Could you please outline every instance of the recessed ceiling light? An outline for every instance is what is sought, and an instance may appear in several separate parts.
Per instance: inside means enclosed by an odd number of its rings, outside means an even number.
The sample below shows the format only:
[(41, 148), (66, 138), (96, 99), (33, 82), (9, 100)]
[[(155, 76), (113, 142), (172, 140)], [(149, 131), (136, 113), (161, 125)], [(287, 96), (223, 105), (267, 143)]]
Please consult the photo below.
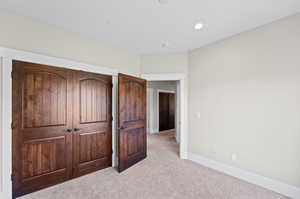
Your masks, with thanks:
[(204, 24), (203, 26), (203, 23), (196, 23), (194, 27), (195, 30), (199, 30), (203, 28)]

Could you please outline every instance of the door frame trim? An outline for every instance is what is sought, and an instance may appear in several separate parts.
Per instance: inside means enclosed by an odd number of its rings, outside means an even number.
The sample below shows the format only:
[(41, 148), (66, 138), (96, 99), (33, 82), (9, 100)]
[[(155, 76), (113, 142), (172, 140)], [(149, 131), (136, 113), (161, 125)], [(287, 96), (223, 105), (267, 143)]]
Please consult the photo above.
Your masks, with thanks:
[(0, 194), (1, 198), (12, 198), (12, 183), (11, 179), (12, 169), (12, 131), (11, 127), (12, 119), (12, 80), (11, 76), (12, 68), (12, 60), (16, 60), (34, 63), (66, 68), (75, 70), (79, 70), (112, 76), (113, 87), (112, 94), (112, 114), (113, 118), (112, 125), (112, 146), (113, 150), (112, 159), (112, 166), (114, 167), (117, 161), (116, 146), (116, 125), (117, 109), (116, 105), (117, 99), (117, 82), (118, 70), (100, 66), (92, 65), (61, 58), (54, 57), (18, 50), (8, 48), (0, 47), (0, 58), (2, 58), (2, 66), (0, 66), (0, 70), (2, 71), (2, 91), (1, 95), (2, 105), (1, 121), (2, 125), (1, 132), (6, 132), (2, 134), (2, 179), (0, 179), (0, 183), (2, 180), (2, 188), (0, 185)]
[(188, 89), (187, 80), (187, 75), (184, 73), (155, 73), (153, 74), (141, 74), (141, 78), (143, 78), (147, 80), (148, 81), (179, 81), (180, 93), (180, 119), (181, 123), (180, 126), (180, 155), (179, 155), (181, 159), (187, 159), (187, 141), (188, 143), (187, 134), (188, 130), (187, 113), (187, 93)]
[[(158, 133), (159, 131), (159, 94), (162, 93), (168, 93), (175, 94), (177, 99), (178, 95), (175, 91), (171, 91), (167, 90), (157, 89), (157, 105), (156, 110), (157, 108), (156, 112), (157, 110), (156, 114), (157, 112), (157, 121), (156, 121), (158, 125), (156, 130), (157, 130)], [(175, 110), (176, 110), (175, 112), (175, 116), (177, 113), (177, 102), (175, 105)], [(175, 123), (177, 122), (176, 120)], [(176, 116), (174, 117), (176, 118)]]

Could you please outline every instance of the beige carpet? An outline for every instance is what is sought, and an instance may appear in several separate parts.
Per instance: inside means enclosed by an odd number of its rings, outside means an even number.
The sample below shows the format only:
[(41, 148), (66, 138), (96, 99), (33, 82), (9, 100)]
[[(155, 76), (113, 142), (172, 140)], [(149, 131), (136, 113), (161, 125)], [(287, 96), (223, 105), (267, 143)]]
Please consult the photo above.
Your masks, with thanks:
[(109, 168), (77, 179), (22, 197), (22, 199), (116, 199), (286, 199), (287, 197), (282, 196), (273, 192), (220, 173), (187, 160), (180, 160), (178, 156), (178, 146), (175, 142), (173, 135), (168, 134), (152, 135), (148, 136), (148, 158), (120, 174), (114, 168)]

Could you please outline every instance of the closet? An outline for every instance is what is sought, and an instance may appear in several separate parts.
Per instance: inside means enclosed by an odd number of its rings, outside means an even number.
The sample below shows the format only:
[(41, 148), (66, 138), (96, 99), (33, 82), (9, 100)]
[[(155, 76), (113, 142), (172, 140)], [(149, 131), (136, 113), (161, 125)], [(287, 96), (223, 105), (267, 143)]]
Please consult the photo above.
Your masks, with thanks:
[(80, 176), (111, 166), (112, 156), (112, 77), (109, 76), (62, 68), (18, 61), (13, 61), (13, 70), (12, 74), (13, 82), (13, 121), (12, 125), (13, 135), (13, 172), (12, 176), (14, 197), (22, 195)]

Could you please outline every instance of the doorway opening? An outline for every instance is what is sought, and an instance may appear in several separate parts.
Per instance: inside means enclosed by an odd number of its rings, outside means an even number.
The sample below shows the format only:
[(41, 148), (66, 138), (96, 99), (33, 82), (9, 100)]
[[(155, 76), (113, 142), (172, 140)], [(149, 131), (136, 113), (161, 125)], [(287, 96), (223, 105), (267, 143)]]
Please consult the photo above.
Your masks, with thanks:
[[(175, 129), (176, 135), (177, 140), (176, 141), (179, 145), (179, 155), (181, 159), (187, 159), (187, 103), (186, 105), (187, 97), (187, 90), (186, 73), (155, 73), (153, 74), (142, 74), (141, 77), (149, 82), (164, 81), (174, 81), (176, 82), (177, 106), (178, 106), (177, 111), (179, 114), (176, 115), (175, 124)], [(147, 119), (148, 117), (147, 124), (147, 131), (151, 136), (151, 133), (159, 132), (159, 130), (154, 128), (154, 125), (148, 123), (155, 120), (151, 118), (158, 118), (157, 114), (155, 115), (153, 109), (149, 109), (149, 104), (153, 103), (154, 99), (155, 92), (151, 92), (151, 88), (148, 88), (147, 93), (148, 98), (147, 99)]]
[[(165, 140), (164, 144), (173, 146), (172, 151), (176, 151), (177, 155), (179, 156), (180, 130), (180, 102), (179, 87), (180, 81), (148, 81), (147, 84), (147, 131), (149, 135), (149, 142), (151, 142), (151, 137), (158, 137)], [(157, 138), (153, 139), (157, 141)]]

